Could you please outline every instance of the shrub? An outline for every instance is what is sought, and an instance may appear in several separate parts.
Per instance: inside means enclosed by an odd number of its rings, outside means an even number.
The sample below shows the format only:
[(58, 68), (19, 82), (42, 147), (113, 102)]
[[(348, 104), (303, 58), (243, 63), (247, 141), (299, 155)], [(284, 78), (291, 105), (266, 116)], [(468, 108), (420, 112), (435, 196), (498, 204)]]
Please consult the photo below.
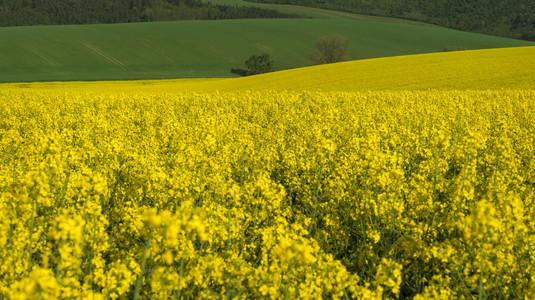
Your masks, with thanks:
[(247, 75), (252, 75), (270, 72), (273, 71), (273, 62), (270, 58), (269, 54), (264, 54), (260, 55), (254, 55), (250, 56), (248, 60), (245, 63), (248, 69), (247, 71)]
[(310, 58), (314, 63), (319, 64), (323, 64), (334, 63), (349, 60), (348, 52), (349, 54), (349, 42), (344, 37), (338, 36), (325, 36), (317, 39), (314, 44), (314, 51), (311, 55)]

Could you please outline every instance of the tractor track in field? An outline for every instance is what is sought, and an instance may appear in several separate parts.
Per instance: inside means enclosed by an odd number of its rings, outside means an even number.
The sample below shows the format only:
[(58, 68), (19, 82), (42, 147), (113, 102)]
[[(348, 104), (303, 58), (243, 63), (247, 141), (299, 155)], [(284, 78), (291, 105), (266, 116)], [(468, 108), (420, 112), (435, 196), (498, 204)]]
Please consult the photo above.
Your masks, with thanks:
[(127, 66), (120, 61), (104, 51), (96, 46), (86, 41), (81, 41), (82, 44), (92, 51), (105, 59), (115, 65), (123, 69), (127, 69)]
[(59, 63), (50, 57), (46, 55), (34, 47), (33, 48), (30, 44), (24, 43), (20, 45), (28, 51), (29, 51), (34, 54), (40, 58), (44, 61), (53, 66), (60, 66), (60, 63)]

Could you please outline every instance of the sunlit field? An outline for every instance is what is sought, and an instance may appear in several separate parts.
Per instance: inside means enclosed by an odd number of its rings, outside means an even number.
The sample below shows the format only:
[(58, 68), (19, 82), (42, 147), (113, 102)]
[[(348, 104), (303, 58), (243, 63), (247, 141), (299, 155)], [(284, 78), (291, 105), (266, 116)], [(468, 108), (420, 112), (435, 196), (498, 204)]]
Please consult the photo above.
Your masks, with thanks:
[[(338, 299), (401, 298), (434, 299), (510, 298), (529, 299), (535, 298), (535, 90), (528, 87), (531, 68), (516, 87), (456, 89), (454, 80), (444, 90), (427, 83), (426, 90), (389, 90), (318, 91), (312, 88), (290, 91), (256, 89), (208, 92), (164, 84), (121, 83), (54, 83), (1, 85), (0, 100), (0, 298), (17, 299), (194, 299), (205, 298)], [(219, 80), (203, 81), (206, 88)], [(480, 79), (483, 88), (492, 79)]]

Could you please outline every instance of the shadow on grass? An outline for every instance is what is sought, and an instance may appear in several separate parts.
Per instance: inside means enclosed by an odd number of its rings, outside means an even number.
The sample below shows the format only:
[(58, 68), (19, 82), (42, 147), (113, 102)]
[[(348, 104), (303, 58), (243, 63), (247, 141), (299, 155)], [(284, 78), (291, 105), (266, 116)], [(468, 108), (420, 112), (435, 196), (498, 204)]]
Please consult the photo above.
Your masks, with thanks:
[(230, 72), (234, 74), (236, 74), (243, 77), (243, 76), (247, 76), (249, 75), (249, 71), (248, 70), (240, 69), (233, 68)]

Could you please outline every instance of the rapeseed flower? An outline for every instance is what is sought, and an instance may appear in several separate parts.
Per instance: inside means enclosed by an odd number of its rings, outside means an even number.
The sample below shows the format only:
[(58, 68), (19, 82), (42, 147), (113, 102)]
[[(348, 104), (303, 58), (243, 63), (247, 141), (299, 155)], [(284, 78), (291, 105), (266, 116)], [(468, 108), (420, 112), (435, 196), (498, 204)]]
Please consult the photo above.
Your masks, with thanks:
[(261, 298), (332, 299), (437, 298), (534, 298), (535, 200), (535, 94), (534, 90), (452, 91), (291, 92), (259, 91), (203, 93), (118, 93), (111, 91), (70, 91), (22, 90), (13, 88), (0, 91), (0, 297), (108, 299), (143, 298)]

